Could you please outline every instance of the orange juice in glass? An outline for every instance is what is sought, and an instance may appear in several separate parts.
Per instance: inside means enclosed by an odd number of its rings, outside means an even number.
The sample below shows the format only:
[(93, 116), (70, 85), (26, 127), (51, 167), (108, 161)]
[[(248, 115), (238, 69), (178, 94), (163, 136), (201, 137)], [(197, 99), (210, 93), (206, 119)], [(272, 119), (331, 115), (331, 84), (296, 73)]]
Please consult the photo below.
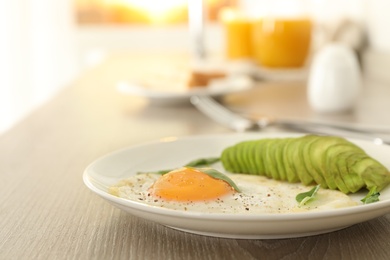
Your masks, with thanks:
[(312, 23), (310, 19), (304, 17), (300, 18), (298, 17), (286, 18), (271, 17), (267, 18), (259, 18), (253, 23), (252, 30), (253, 57), (258, 63), (266, 67), (300, 67), (304, 65), (310, 50)]
[(253, 11), (257, 12), (255, 21), (253, 23), (252, 29), (253, 58), (261, 65), (267, 67), (274, 67), (279, 68), (300, 67), (304, 65), (309, 54), (311, 45), (312, 31), (312, 21), (309, 12), (309, 6), (307, 0), (274, 0), (270, 1), (259, 1), (259, 6)]
[(245, 17), (237, 10), (230, 8), (225, 8), (221, 14), (221, 21), (223, 25), (224, 29), (225, 37), (225, 49), (226, 57), (231, 60), (240, 59), (247, 59), (253, 57), (252, 44), (252, 21)]

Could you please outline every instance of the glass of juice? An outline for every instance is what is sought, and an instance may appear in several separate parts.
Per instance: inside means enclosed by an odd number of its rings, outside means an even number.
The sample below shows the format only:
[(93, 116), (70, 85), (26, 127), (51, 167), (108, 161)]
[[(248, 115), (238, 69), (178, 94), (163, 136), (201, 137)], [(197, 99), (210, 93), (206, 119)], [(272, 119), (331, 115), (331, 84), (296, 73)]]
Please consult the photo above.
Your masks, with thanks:
[[(252, 45), (253, 57), (256, 62), (265, 67), (285, 68), (296, 67), (300, 67), (304, 66), (310, 51), (312, 32), (312, 22), (309, 16), (305, 14), (304, 9), (299, 1), (290, 0), (288, 5), (283, 5), (283, 1), (273, 0), (274, 8), (262, 16), (257, 18), (253, 21), (251, 34), (252, 38)], [(298, 4), (295, 6), (290, 6), (294, 2)]]
[(222, 12), (221, 18), (220, 18), (224, 28), (225, 38), (225, 53), (227, 58), (231, 60), (244, 59), (248, 59), (252, 58), (253, 54), (252, 47), (253, 49), (252, 40), (252, 22), (249, 18), (244, 16), (240, 11), (232, 8), (225, 8)]

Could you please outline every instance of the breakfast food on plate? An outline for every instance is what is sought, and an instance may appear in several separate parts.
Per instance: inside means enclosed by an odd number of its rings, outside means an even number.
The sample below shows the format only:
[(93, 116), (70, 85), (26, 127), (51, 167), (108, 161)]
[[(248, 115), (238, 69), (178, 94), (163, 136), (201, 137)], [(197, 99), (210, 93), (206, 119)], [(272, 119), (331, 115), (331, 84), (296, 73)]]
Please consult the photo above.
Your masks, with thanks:
[(182, 62), (177, 63), (164, 61), (164, 62), (156, 62), (148, 63), (148, 67), (142, 66), (139, 67), (134, 75), (131, 75), (132, 81), (142, 86), (146, 89), (161, 92), (180, 92), (187, 91), (194, 88), (207, 88), (213, 80), (225, 78), (228, 74), (220, 68), (191, 67), (188, 63)]
[(217, 176), (210, 171), (218, 174), (220, 173), (212, 169), (200, 169), (185, 167), (170, 172), (164, 175), (153, 183), (153, 185), (148, 189), (152, 197), (158, 197), (170, 201), (170, 200), (181, 201), (193, 201), (217, 199), (227, 194), (230, 194), (235, 191), (239, 191), (238, 187), (227, 177), (222, 175)]
[(299, 183), (288, 183), (270, 179), (266, 177), (240, 174), (222, 174), (215, 170), (208, 168), (198, 168), (184, 167), (162, 175), (154, 173), (144, 173), (132, 176), (111, 187), (108, 191), (115, 196), (157, 207), (195, 212), (246, 214), (273, 213), (286, 213), (316, 211), (357, 205), (357, 203), (344, 194), (338, 191), (325, 189), (319, 189), (314, 200), (307, 204), (303, 204), (296, 201), (296, 195), (308, 191), (308, 187)]
[(307, 135), (299, 138), (284, 138), (264, 139), (252, 141), (245, 141), (225, 149), (222, 154), (221, 160), (226, 170), (237, 173), (243, 173), (263, 175), (278, 180), (285, 180), (291, 182), (301, 181), (305, 185), (313, 183), (321, 184), (322, 188), (338, 189), (346, 193), (359, 191), (362, 187), (372, 188), (375, 185), (379, 191), (390, 182), (390, 174), (386, 168), (377, 161), (369, 156), (359, 147), (343, 138), (326, 136)]
[[(272, 138), (244, 141), (224, 149), (220, 157), (193, 160), (180, 169), (140, 173), (123, 180), (108, 190), (112, 195), (154, 206), (178, 210), (215, 213), (253, 214), (264, 213), (286, 213), (323, 210), (358, 205), (356, 201), (352, 200), (347, 194), (356, 192), (366, 187), (370, 192), (361, 200), (364, 204), (379, 201), (379, 192), (390, 183), (390, 174), (386, 167), (371, 157), (362, 149), (355, 144), (343, 138), (339, 137), (312, 135), (306, 135), (301, 137), (281, 138)], [(208, 166), (220, 161), (228, 173), (224, 174)]]
[(207, 87), (212, 80), (218, 79), (226, 77), (226, 73), (219, 71), (208, 71), (210, 72), (204, 71), (199, 71), (193, 70), (190, 74), (188, 85), (189, 88), (198, 87)]
[(315, 183), (320, 184), (322, 188), (337, 189), (345, 193), (354, 193), (365, 187), (372, 193), (379, 192), (390, 183), (390, 174), (386, 167), (368, 155), (359, 147), (345, 139), (340, 137), (309, 135), (296, 138), (281, 138), (263, 139), (251, 141), (245, 141), (225, 149), (221, 156), (222, 163), (226, 170), (231, 172), (263, 175), (273, 179), (291, 182), (295, 182), (299, 181), (306, 185)]

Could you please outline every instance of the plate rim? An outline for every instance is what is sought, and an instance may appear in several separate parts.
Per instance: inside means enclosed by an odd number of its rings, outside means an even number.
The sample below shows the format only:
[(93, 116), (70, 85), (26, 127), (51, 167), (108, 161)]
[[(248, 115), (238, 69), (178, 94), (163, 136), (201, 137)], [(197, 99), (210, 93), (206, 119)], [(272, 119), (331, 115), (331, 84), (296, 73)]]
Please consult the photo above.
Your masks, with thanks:
[[(252, 88), (254, 84), (253, 80), (249, 76), (243, 75), (239, 75), (237, 76), (231, 76), (231, 79), (228, 78), (227, 80), (237, 80), (248, 81), (244, 84), (239, 84), (231, 87), (232, 83), (227, 83), (231, 86), (226, 89), (222, 89), (221, 87), (217, 89), (213, 89), (212, 86), (204, 87), (206, 86), (200, 86), (188, 89), (182, 92), (158, 91), (149, 90), (144, 88), (141, 83), (133, 82), (126, 80), (121, 80), (116, 83), (116, 88), (120, 93), (148, 98), (152, 100), (166, 100), (183, 99), (187, 99), (194, 95), (205, 95), (218, 96), (237, 92), (247, 90)], [(134, 88), (130, 89), (132, 85)]]

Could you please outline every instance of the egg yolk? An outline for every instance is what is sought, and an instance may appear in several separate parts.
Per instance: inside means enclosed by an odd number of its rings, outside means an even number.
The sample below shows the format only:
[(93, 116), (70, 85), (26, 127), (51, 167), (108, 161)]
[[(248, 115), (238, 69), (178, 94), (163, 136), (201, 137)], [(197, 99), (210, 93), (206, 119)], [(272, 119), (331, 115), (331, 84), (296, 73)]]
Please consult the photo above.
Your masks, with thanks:
[(226, 182), (222, 180), (214, 178), (196, 169), (190, 168), (182, 168), (170, 172), (164, 175), (153, 184), (149, 191), (152, 196), (161, 198), (166, 200), (183, 201), (198, 201), (215, 199), (234, 192), (234, 189)]

